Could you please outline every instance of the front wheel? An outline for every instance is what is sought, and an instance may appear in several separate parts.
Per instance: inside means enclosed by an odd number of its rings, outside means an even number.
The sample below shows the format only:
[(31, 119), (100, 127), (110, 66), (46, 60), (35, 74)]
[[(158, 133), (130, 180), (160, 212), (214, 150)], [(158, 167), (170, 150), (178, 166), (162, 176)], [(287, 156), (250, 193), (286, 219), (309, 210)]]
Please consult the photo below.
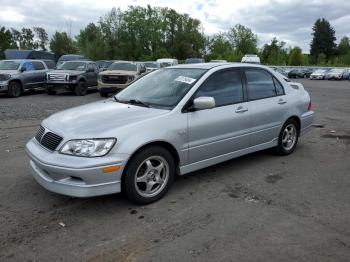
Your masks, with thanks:
[(87, 93), (87, 88), (84, 82), (80, 81), (76, 86), (74, 90), (76, 95), (79, 96), (85, 96)]
[(295, 149), (297, 145), (299, 134), (299, 127), (298, 123), (294, 120), (293, 119), (289, 119), (283, 126), (278, 138), (278, 144), (276, 148), (276, 152), (280, 155), (287, 155), (292, 153)]
[(148, 204), (158, 200), (165, 195), (174, 179), (175, 173), (175, 163), (171, 154), (165, 149), (161, 147), (155, 146), (153, 147), (149, 147), (137, 153), (130, 161), (123, 178), (122, 187), (123, 192), (125, 193), (129, 200), (138, 204)]
[(10, 82), (8, 88), (8, 97), (18, 97), (22, 95), (22, 91), (21, 84), (18, 82), (12, 81), (14, 82)]

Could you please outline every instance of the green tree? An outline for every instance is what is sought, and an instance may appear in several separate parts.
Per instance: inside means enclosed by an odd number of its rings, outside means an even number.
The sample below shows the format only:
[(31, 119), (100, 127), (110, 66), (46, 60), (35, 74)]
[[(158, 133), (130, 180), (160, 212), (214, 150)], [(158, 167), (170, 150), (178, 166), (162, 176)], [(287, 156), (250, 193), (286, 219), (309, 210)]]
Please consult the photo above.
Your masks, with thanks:
[(322, 66), (326, 65), (327, 61), (327, 58), (325, 54), (324, 53), (320, 53), (318, 56), (317, 63), (318, 65), (322, 65)]
[(286, 65), (288, 60), (287, 50), (286, 50), (284, 41), (279, 41), (275, 38), (273, 38), (270, 44), (265, 44), (260, 54), (261, 61), (266, 64), (273, 65)]
[(289, 57), (288, 65), (297, 66), (303, 65), (303, 56), (301, 48), (297, 47), (293, 47), (295, 48), (291, 49)]
[(21, 49), (27, 49), (32, 50), (30, 49), (35, 49), (39, 46), (38, 45), (34, 40), (34, 35), (33, 31), (29, 28), (22, 28), (21, 31), (12, 28), (12, 34), (15, 41), (18, 42), (20, 50)]
[(326, 19), (322, 18), (323, 19), (317, 19), (317, 20), (313, 26), (312, 30), (314, 30), (312, 34), (313, 38), (310, 45), (311, 49), (310, 50), (311, 57), (312, 57), (314, 61), (318, 61), (318, 56), (322, 53), (326, 56), (326, 61), (330, 59), (335, 53), (336, 43), (335, 31), (328, 21)]
[(240, 24), (236, 25), (228, 31), (228, 36), (233, 47), (236, 51), (238, 53), (240, 52), (244, 54), (256, 54), (257, 52), (257, 42), (258, 40), (257, 35), (252, 32), (251, 29)]
[(343, 36), (345, 37), (342, 37), (337, 47), (338, 54), (340, 55), (344, 55), (348, 53), (349, 51), (350, 53), (350, 42), (348, 37), (347, 36)]
[(234, 50), (233, 49), (228, 38), (227, 33), (223, 33), (221, 32), (217, 34), (216, 34), (208, 39), (208, 49), (209, 53), (207, 57), (208, 60), (212, 60), (223, 59), (228, 60), (228, 59), (232, 54)]
[(106, 46), (104, 39), (103, 40), (101, 29), (93, 23), (90, 23), (85, 29), (81, 30), (79, 34), (76, 38), (77, 38), (77, 46), (82, 54), (91, 59), (96, 60), (107, 59)]
[(60, 32), (56, 31), (50, 41), (50, 50), (55, 54), (56, 58), (58, 58), (62, 55), (72, 53), (76, 53), (77, 49), (74, 41), (70, 38), (66, 32)]
[(48, 35), (44, 28), (40, 27), (34, 27), (33, 29), (35, 33), (38, 40), (36, 45), (42, 50), (46, 51), (47, 49), (46, 47), (48, 43)]
[(0, 59), (4, 59), (5, 58), (4, 51), (7, 49), (12, 49), (17, 48), (17, 45), (10, 30), (9, 30), (4, 27), (0, 27)]

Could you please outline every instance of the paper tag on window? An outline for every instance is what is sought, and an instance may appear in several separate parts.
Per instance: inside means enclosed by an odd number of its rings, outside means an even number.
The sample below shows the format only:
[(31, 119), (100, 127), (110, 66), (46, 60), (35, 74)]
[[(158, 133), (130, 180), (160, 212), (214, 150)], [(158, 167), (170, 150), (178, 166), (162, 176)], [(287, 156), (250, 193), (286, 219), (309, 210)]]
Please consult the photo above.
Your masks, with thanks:
[(192, 84), (197, 80), (189, 77), (182, 76), (178, 76), (175, 80), (176, 81), (182, 82), (188, 84)]

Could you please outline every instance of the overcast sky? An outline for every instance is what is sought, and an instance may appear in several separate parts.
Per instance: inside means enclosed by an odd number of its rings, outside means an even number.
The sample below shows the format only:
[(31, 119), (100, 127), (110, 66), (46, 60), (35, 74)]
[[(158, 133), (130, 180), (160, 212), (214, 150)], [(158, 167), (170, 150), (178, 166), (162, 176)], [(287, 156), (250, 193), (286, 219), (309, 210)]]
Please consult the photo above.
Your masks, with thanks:
[(324, 17), (329, 20), (336, 31), (337, 41), (344, 35), (350, 36), (350, 1), (346, 0), (233, 0), (196, 0), (192, 1), (186, 0), (122, 0), (56, 0), (0, 0), (0, 26), (20, 28), (24, 27), (43, 26), (50, 35), (56, 30), (61, 31), (70, 31), (74, 37), (80, 30), (90, 22), (95, 22), (113, 7), (120, 7), (123, 11), (130, 5), (146, 6), (147, 5), (173, 8), (180, 13), (186, 13), (201, 20), (206, 34), (211, 34), (228, 29), (239, 23), (250, 27), (259, 37), (259, 47), (268, 42), (275, 36), (280, 40), (284, 40), (290, 46), (301, 46), (304, 52), (309, 52), (309, 44), (311, 40), (311, 27), (317, 18)]

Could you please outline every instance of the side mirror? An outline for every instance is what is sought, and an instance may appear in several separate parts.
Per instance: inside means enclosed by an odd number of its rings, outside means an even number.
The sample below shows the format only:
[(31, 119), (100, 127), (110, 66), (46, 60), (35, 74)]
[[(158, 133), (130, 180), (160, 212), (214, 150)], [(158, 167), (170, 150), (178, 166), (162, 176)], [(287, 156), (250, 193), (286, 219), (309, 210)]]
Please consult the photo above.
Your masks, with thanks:
[(215, 108), (215, 99), (212, 97), (206, 97), (202, 96), (204, 97), (199, 97), (195, 99), (194, 99), (192, 107), (195, 110), (199, 110), (210, 109)]
[(22, 66), (19, 71), (22, 72), (26, 71), (26, 67)]

